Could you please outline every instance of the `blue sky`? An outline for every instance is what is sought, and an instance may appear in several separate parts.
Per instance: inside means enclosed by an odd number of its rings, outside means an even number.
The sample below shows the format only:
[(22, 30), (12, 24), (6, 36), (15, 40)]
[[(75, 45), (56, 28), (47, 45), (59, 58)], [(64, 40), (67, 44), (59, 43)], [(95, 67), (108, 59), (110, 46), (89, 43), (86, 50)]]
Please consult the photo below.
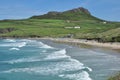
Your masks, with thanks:
[(49, 11), (63, 11), (79, 7), (84, 7), (88, 9), (91, 13), (93, 15), (102, 19), (112, 21), (120, 21), (120, 0), (0, 0), (0, 19), (18, 19), (27, 18), (34, 15), (40, 15), (48, 12)]

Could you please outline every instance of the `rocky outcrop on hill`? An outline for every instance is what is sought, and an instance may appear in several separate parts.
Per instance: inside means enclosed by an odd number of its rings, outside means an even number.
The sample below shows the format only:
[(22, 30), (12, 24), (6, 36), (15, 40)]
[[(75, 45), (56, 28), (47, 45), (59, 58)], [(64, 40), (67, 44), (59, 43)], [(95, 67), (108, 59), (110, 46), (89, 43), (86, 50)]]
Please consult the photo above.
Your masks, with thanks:
[(16, 29), (12, 28), (1, 28), (0, 30), (0, 34), (8, 33), (14, 31)]
[(76, 8), (68, 11), (70, 12), (74, 12), (74, 13), (78, 12), (82, 12), (88, 14), (90, 14), (90, 12), (86, 9), (82, 7), (78, 7), (80, 8)]
[(77, 13), (82, 12), (86, 14), (89, 14), (90, 16), (90, 12), (88, 11), (89, 10), (82, 7), (78, 7), (80, 8), (77, 8), (70, 10), (62, 12), (53, 11), (46, 13), (49, 15), (57, 15), (67, 12)]
[(60, 12), (52, 11), (47, 13), (49, 15), (57, 15), (62, 13)]

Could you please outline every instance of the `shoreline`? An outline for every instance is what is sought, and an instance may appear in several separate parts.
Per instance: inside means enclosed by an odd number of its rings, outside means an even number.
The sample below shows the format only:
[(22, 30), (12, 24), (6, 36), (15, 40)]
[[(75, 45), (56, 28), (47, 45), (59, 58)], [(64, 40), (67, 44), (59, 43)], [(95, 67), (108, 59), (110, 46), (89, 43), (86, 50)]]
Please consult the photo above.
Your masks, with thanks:
[(92, 46), (96, 47), (109, 48), (113, 49), (120, 50), (120, 43), (119, 42), (115, 42), (101, 43), (94, 40), (88, 40), (80, 39), (66, 38), (33, 38), (36, 39), (46, 39), (50, 40), (61, 43), (70, 43), (75, 45), (79, 45), (83, 44)]
[[(83, 62), (83, 63), (88, 65), (90, 68), (94, 69), (94, 70), (93, 74), (97, 74), (98, 76), (99, 72), (98, 74), (94, 68), (94, 64), (92, 65), (91, 66), (92, 62), (88, 62), (89, 63), (85, 62), (84, 61), (84, 60), (88, 61), (92, 60), (91, 61), (94, 59), (96, 60), (96, 58), (94, 56), (96, 54), (92, 54), (95, 52), (94, 51), (93, 49), (92, 51), (90, 50), (93, 48), (90, 49), (86, 49), (86, 46), (88, 47), (89, 46), (94, 48), (95, 47), (97, 46), (97, 48), (100, 48), (104, 50), (103, 48), (106, 46), (102, 45), (104, 46), (96, 45), (97, 44), (91, 45), (86, 43), (86, 40), (76, 39), (66, 38), (34, 38), (37, 40), (42, 40), (40, 39), (45, 40), (49, 40), (53, 42), (54, 43), (55, 42), (57, 44), (64, 44), (62, 45), (66, 44), (72, 46), (73, 46), (70, 52), (68, 50), (67, 55), (72, 57), (74, 59), (78, 60), (79, 62)], [(104, 53), (101, 49), (100, 52), (98, 49), (98, 53), (102, 54), (101, 53), (101, 52), (106, 54), (107, 56), (108, 54), (108, 58), (103, 58), (101, 55), (100, 57), (107, 60), (109, 57), (109, 55), (114, 54), (116, 56), (120, 55), (118, 53), (120, 52), (116, 52), (118, 50), (120, 50), (120, 46), (120, 43), (111, 43), (113, 44), (109, 43), (105, 43), (108, 44), (116, 46), (116, 45), (119, 46), (119, 47), (115, 48), (112, 48), (110, 45), (108, 48), (108, 46), (104, 49), (110, 51), (115, 51), (115, 52), (110, 52), (110, 53), (105, 51)], [(86, 57), (88, 55), (89, 56), (89, 54), (93, 56), (94, 57), (92, 58), (90, 57), (87, 59), (85, 59), (81, 60), (81, 55), (79, 54), (82, 54), (82, 51), (81, 49), (78, 53), (76, 53), (73, 51), (75, 53), (71, 53), (71, 51), (77, 47), (78, 48), (74, 51), (78, 51), (76, 50), (79, 49), (79, 45), (81, 47), (83, 47), (84, 43), (86, 45), (85, 47), (86, 50), (85, 51), (89, 50), (92, 52), (90, 52), (87, 54), (87, 53), (83, 56)], [(103, 79), (107, 80), (108, 79), (115, 74), (119, 72), (120, 71), (115, 71), (117, 72), (110, 72), (112, 73), (105, 75), (107, 76), (102, 77), (104, 76), (100, 77), (101, 79), (100, 80), (103, 78)], [(90, 75), (91, 78), (97, 80), (94, 76), (95, 75)], [(95, 42), (96, 41), (92, 41), (88, 40), (87, 41), (91, 43)], [(98, 58), (98, 60), (101, 62), (103, 60), (101, 59), (99, 60)], [(102, 63), (98, 63), (98, 65), (101, 64), (102, 64)], [(114, 50), (111, 50), (109, 49), (113, 49)], [(97, 42), (95, 43), (100, 43), (98, 42)], [(105, 66), (104, 70), (106, 68)], [(83, 52), (84, 54), (84, 50)], [(99, 56), (98, 54), (97, 56)], [(101, 66), (103, 65), (99, 65)]]
[(29, 38), (31, 37), (25, 38), (14, 38), (9, 37), (5, 38), (0, 38), (1, 39), (34, 39), (38, 40), (42, 39), (49, 40), (60, 43), (70, 43), (70, 44), (79, 46), (83, 44), (85, 45), (89, 45), (95, 47), (108, 48), (118, 50), (120, 50), (120, 42), (105, 42), (107, 43), (98, 42), (94, 40), (78, 39), (70, 38), (55, 38), (45, 37), (41, 38), (43, 37), (39, 38)]
[[(104, 48), (105, 46), (106, 45), (102, 45), (102, 46), (94, 44), (94, 43), (98, 43), (100, 42), (86, 40), (88, 41), (80, 39), (64, 38), (23, 38), (21, 39), (25, 39), (38, 40), (50, 40), (51, 43), (51, 41), (55, 42), (60, 43), (58, 42), (63, 43), (67, 43), (68, 45), (68, 43), (74, 46), (74, 45), (79, 46), (82, 44), (88, 45), (92, 46), (91, 45), (95, 47), (98, 46), (96, 47), (100, 47)], [(81, 60), (79, 56), (80, 56), (80, 53), (78, 53), (74, 54), (76, 53), (72, 54), (74, 53), (69, 54), (71, 53), (66, 54), (77, 60), (81, 62)], [(111, 46), (107, 46), (107, 48), (116, 49), (120, 49), (120, 43), (111, 43), (113, 44), (109, 43), (100, 43), (101, 44), (107, 44), (115, 46), (119, 46), (116, 48), (117, 47), (113, 48)], [(108, 75), (106, 75), (108, 76), (104, 78), (109, 78), (112, 74)], [(91, 54), (93, 52), (91, 52), (89, 54), (94, 56), (95, 55)], [(9, 39), (16, 39), (14, 38), (6, 38)], [(94, 78), (93, 74), (92, 76), (89, 77)], [(90, 65), (88, 64), (86, 65), (90, 66), (91, 64)], [(89, 57), (88, 59), (90, 59)], [(94, 59), (93, 57), (92, 59)], [(117, 73), (116, 71), (115, 73)], [(91, 44), (88, 44), (89, 43)], [(116, 54), (115, 53), (115, 55), (116, 55)], [(113, 74), (114, 76), (114, 73)], [(96, 80), (96, 79), (95, 78), (95, 80)]]

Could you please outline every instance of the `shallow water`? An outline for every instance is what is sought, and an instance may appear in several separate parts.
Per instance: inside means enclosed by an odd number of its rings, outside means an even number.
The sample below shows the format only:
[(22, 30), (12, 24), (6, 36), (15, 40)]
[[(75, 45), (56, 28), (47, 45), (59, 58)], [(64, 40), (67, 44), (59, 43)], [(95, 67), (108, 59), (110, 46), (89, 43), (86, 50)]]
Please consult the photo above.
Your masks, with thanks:
[(66, 50), (65, 48), (61, 49), (62, 48), (53, 47), (43, 43), (40, 41), (23, 39), (19, 40), (14, 40), (9, 39), (5, 40), (1, 40), (0, 43), (0, 79), (7, 80), (91, 80), (91, 79), (88, 72), (92, 71), (91, 70), (89, 67), (85, 66), (84, 65), (84, 64), (75, 59), (71, 58), (70, 56), (66, 55)]
[[(59, 44), (53, 43), (48, 40), (38, 40), (18, 39), (3, 39), (5, 40), (0, 40), (0, 80), (105, 80), (107, 77), (115, 72), (120, 71), (120, 54), (115, 53), (117, 52), (112, 51), (108, 52), (104, 50), (96, 49), (93, 50), (93, 49), (78, 48), (66, 45)], [(116, 54), (114, 55), (113, 56), (113, 52)]]

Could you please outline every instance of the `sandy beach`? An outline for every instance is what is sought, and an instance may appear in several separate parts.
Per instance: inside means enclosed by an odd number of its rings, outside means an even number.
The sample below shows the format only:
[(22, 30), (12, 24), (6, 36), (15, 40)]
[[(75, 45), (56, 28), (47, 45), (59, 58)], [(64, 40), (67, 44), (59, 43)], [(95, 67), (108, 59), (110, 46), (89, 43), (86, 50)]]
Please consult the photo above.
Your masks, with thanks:
[(110, 48), (120, 50), (120, 43), (118, 42), (113, 42), (109, 43), (111, 42), (106, 43), (102, 43), (92, 40), (76, 39), (70, 38), (43, 38), (41, 39), (46, 39), (51, 40), (57, 42), (65, 43), (69, 43), (78, 44), (76, 45), (84, 44), (98, 47), (104, 47), (102, 48), (106, 47), (104, 48)]

